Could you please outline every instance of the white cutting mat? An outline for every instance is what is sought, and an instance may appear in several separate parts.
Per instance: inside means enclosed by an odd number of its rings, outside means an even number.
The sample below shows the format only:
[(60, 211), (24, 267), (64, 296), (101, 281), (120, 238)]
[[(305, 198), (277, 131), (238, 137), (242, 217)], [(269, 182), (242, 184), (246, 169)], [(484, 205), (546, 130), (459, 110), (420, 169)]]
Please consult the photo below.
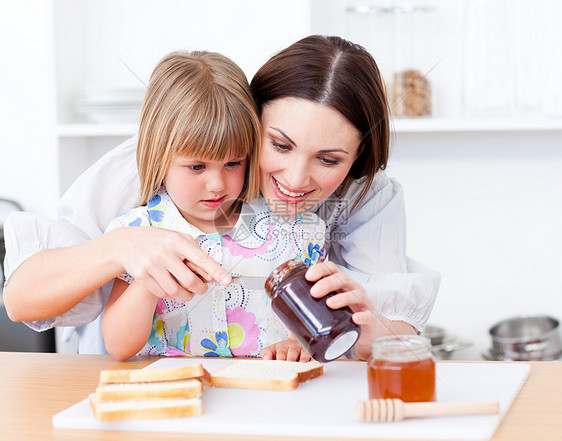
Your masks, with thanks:
[[(365, 438), (440, 439), (455, 440), (487, 440), (491, 438), (529, 373), (531, 365), (516, 363), (437, 363), (436, 369), (437, 383), (437, 401), (484, 401), (497, 400), (500, 404), (500, 415), (422, 418), (390, 423), (360, 423), (356, 421), (356, 401), (368, 399), (366, 371), (366, 362), (333, 362), (324, 365), (324, 376), (301, 384), (293, 391), (268, 391), (216, 388), (206, 389), (202, 395), (203, 415), (197, 417), (100, 423), (96, 421), (87, 399), (53, 416), (53, 426), (60, 428), (198, 433), (203, 434), (229, 434)], [(224, 359), (209, 359), (163, 358), (145, 369), (169, 367), (202, 362), (205, 368), (211, 371), (232, 360)]]

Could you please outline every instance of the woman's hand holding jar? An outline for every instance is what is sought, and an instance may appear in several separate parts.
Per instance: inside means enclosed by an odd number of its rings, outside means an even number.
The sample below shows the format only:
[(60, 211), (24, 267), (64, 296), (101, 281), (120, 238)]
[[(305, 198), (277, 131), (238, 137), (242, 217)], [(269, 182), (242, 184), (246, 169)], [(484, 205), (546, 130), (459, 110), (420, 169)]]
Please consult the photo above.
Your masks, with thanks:
[(334, 292), (339, 293), (327, 300), (327, 305), (334, 309), (349, 307), (353, 313), (352, 320), (362, 328), (361, 336), (355, 345), (355, 352), (358, 359), (367, 360), (371, 354), (372, 341), (378, 337), (389, 335), (416, 334), (415, 329), (408, 323), (401, 321), (392, 321), (378, 314), (374, 307), (373, 303), (362, 286), (340, 271), (334, 263), (326, 261), (312, 266), (306, 273), (307, 280), (316, 282), (310, 293), (315, 297), (320, 298)]

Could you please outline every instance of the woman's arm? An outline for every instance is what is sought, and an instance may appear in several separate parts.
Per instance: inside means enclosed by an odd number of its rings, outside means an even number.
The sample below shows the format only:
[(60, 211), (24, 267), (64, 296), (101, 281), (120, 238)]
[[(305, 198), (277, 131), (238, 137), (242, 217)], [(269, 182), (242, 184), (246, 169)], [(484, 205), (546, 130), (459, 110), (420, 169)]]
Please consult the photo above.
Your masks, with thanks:
[[(136, 164), (136, 153), (137, 137), (132, 137), (106, 154), (77, 178), (59, 201), (57, 221), (38, 214), (22, 212), (11, 213), (4, 226), (6, 246), (5, 271), (9, 313), (16, 320), (27, 318), (38, 320), (25, 323), (29, 326), (40, 331), (56, 326), (79, 326), (94, 320), (102, 310), (109, 294), (108, 289), (94, 291), (96, 287), (102, 285), (104, 280), (111, 280), (106, 268), (97, 277), (95, 272), (100, 270), (100, 255), (95, 255), (96, 260), (89, 258), (89, 251), (99, 244), (86, 242), (101, 236), (110, 221), (124, 212), (138, 205), (139, 200), (139, 182)], [(85, 261), (86, 269), (91, 268), (98, 280), (93, 286), (81, 288), (83, 281), (74, 264), (77, 256)], [(70, 293), (65, 290), (59, 291), (58, 284), (66, 282), (71, 285)], [(64, 312), (66, 307), (79, 303), (73, 310)], [(76, 245), (80, 246), (74, 249), (62, 249)], [(27, 309), (37, 313), (27, 314)], [(112, 273), (120, 271), (111, 269)], [(82, 261), (76, 260), (80, 266)], [(105, 253), (101, 259), (106, 259)]]
[(134, 280), (130, 285), (122, 280), (116, 278), (102, 321), (102, 330), (107, 351), (117, 360), (123, 361), (137, 354), (144, 346), (148, 340), (152, 327), (153, 317), (157, 302), (157, 297), (153, 295), (140, 284)]
[(28, 258), (12, 276), (4, 291), (4, 301), (10, 318), (15, 321), (30, 321), (41, 320), (62, 314), (74, 307), (92, 292), (124, 271), (128, 272), (152, 294), (161, 297), (168, 297), (186, 301), (191, 299), (194, 293), (206, 293), (207, 285), (193, 272), (196, 271), (208, 280), (216, 280), (228, 285), (229, 275), (208, 254), (201, 250), (189, 235), (169, 230), (149, 227), (130, 227), (119, 229), (74, 246), (41, 251)]
[(371, 355), (371, 343), (375, 338), (388, 335), (415, 334), (416, 330), (409, 324), (403, 321), (394, 321), (384, 317), (376, 311), (373, 303), (362, 286), (341, 272), (336, 265), (331, 262), (322, 262), (311, 267), (306, 274), (306, 278), (310, 281), (316, 282), (311, 290), (311, 294), (318, 299), (332, 292), (338, 292), (325, 303), (331, 308), (336, 309), (348, 306), (353, 313), (352, 320), (362, 328), (361, 336), (355, 345), (355, 352), (358, 358), (365, 360)]
[(41, 320), (57, 316), (64, 313), (72, 308), (92, 292), (123, 271), (117, 260), (111, 254), (111, 237), (100, 237), (81, 244), (63, 248), (39, 251), (24, 261), (18, 269), (14, 272), (4, 290), (4, 301), (8, 315), (14, 321), (30, 321)]
[[(229, 281), (229, 277), (224, 270), (196, 246), (190, 237), (173, 232), (143, 230), (114, 232), (107, 236), (102, 235), (110, 221), (138, 204), (139, 184), (136, 163), (136, 150), (137, 138), (133, 137), (105, 155), (79, 177), (60, 200), (59, 207), (59, 219), (55, 221), (32, 213), (11, 213), (4, 225), (6, 248), (5, 273), (7, 282), (4, 292), (4, 299), (10, 318), (16, 321), (37, 321), (26, 324), (39, 331), (54, 326), (79, 326), (95, 319), (105, 305), (101, 292), (89, 295), (125, 269), (156, 295), (186, 298), (195, 292), (204, 292), (206, 287), (191, 269), (208, 279)], [(194, 262), (193, 266), (184, 261)]]
[(319, 207), (318, 213), (328, 224), (327, 242), (326, 247), (330, 261), (336, 263), (342, 272), (363, 286), (379, 314), (393, 321), (405, 321), (421, 332), (429, 317), (438, 291), (440, 279), (439, 274), (408, 258), (406, 254), (406, 226), (403, 190), (399, 183), (387, 177), (384, 172), (378, 172), (366, 198), (359, 206), (354, 208), (354, 202), (362, 186), (360, 182), (353, 184), (347, 194), (341, 198), (331, 197)]

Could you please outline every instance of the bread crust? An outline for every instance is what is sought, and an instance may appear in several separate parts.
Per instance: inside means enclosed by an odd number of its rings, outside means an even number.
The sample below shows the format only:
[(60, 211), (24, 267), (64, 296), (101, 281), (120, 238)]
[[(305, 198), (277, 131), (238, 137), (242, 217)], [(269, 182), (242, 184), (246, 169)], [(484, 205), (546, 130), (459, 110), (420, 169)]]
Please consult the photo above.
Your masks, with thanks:
[(188, 398), (200, 396), (203, 388), (201, 381), (197, 379), (187, 379), (189, 380), (172, 381), (164, 382), (172, 387), (158, 388), (154, 388), (155, 382), (147, 383), (125, 383), (128, 387), (116, 389), (108, 387), (116, 383), (108, 383), (97, 385), (96, 394), (98, 401), (116, 401), (139, 400), (151, 400), (177, 398)]
[(184, 366), (171, 368), (151, 369), (114, 370), (102, 370), (100, 373), (100, 383), (133, 383), (150, 382), (173, 381), (204, 376), (206, 372), (201, 364), (191, 364)]
[(324, 372), (323, 365), (319, 365), (308, 370), (304, 371), (298, 373), (298, 382), (300, 383), (308, 381), (318, 377), (322, 376)]
[[(323, 375), (323, 365), (315, 361), (307, 363), (292, 362), (275, 360), (235, 360), (213, 372), (211, 376), (212, 385), (217, 387), (272, 390), (291, 390), (296, 388), (300, 382), (304, 382)], [(240, 370), (247, 370), (247, 374), (241, 374)]]
[[(105, 422), (138, 419), (152, 419), (182, 417), (201, 415), (203, 412), (201, 398), (191, 398), (187, 400), (177, 400), (178, 403), (168, 406), (159, 406), (160, 401), (150, 401), (142, 402), (146, 406), (142, 407), (134, 407), (119, 409), (104, 409), (104, 404), (109, 404), (106, 402), (101, 402), (96, 399), (96, 394), (92, 393), (89, 397), (91, 406), (98, 421)], [(138, 402), (127, 402), (130, 403), (140, 403)]]
[(270, 390), (292, 390), (297, 388), (299, 382), (296, 374), (293, 378), (284, 380), (278, 379), (263, 379), (249, 378), (212, 376), (212, 385), (216, 387), (233, 388), (253, 389)]

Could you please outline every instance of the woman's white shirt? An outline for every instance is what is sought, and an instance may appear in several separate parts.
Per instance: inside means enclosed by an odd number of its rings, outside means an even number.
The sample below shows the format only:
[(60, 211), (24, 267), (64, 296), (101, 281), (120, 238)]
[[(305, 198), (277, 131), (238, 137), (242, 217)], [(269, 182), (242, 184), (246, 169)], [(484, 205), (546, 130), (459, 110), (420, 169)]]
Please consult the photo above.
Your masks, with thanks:
[[(339, 265), (343, 272), (364, 285), (378, 312), (391, 320), (404, 320), (421, 332), (429, 317), (438, 291), (440, 275), (406, 257), (406, 232), (403, 190), (400, 184), (390, 178), (383, 172), (378, 172), (367, 196), (358, 207), (350, 211), (364, 184), (357, 180), (342, 198), (332, 196), (313, 209), (327, 224), (326, 248), (330, 260)], [(111, 220), (123, 213), (139, 205), (139, 183), (136, 162), (137, 137), (133, 137), (105, 155), (79, 177), (61, 198), (58, 209), (59, 219), (55, 221), (40, 215), (23, 212), (13, 212), (4, 223), (6, 247), (5, 270), (6, 284), (22, 262), (38, 251), (70, 246), (101, 235)], [(40, 331), (56, 326), (75, 326), (80, 337), (80, 353), (105, 352), (99, 326), (100, 314), (104, 307), (112, 287), (111, 282), (97, 290), (68, 312), (54, 318), (26, 323), (30, 327)]]

